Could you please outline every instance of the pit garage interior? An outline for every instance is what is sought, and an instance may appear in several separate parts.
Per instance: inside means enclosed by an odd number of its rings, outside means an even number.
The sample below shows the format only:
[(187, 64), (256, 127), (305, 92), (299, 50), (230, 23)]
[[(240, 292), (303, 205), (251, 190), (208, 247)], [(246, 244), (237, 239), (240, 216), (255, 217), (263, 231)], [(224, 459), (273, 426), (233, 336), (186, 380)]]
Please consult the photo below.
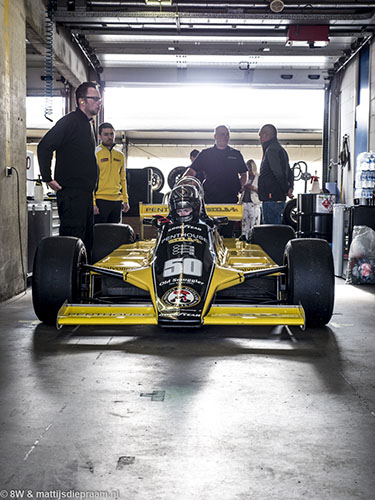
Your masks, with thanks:
[[(114, 498), (130, 500), (190, 500), (373, 499), (375, 490), (374, 285), (350, 285), (345, 278), (353, 225), (375, 226), (372, 176), (362, 188), (358, 154), (375, 150), (375, 4), (364, 1), (331, 2), (255, 1), (170, 1), (0, 0), (1, 93), (0, 178), (0, 241), (1, 498)], [(188, 166), (189, 151), (213, 145), (213, 128), (221, 122), (231, 126), (231, 144), (260, 165), (259, 127), (265, 122), (275, 123), (292, 164), (302, 162), (302, 172), (318, 173), (321, 188), (333, 182), (340, 223), (331, 235), (341, 249), (335, 256), (335, 306), (331, 321), (325, 328), (309, 329), (257, 326), (245, 327), (205, 326), (197, 330), (165, 330), (155, 326), (102, 327), (90, 326), (55, 328), (41, 323), (33, 312), (30, 285), (31, 212), (38, 167), (35, 155), (37, 143), (58, 117), (74, 109), (74, 89), (86, 79), (100, 82), (104, 98), (100, 121), (114, 117), (118, 145), (126, 156), (128, 171), (141, 172), (151, 166), (164, 177), (164, 187), (153, 188), (160, 178), (147, 175), (143, 186), (129, 187), (132, 193), (142, 191), (145, 203), (168, 189), (168, 176), (176, 166)], [(317, 92), (322, 110), (319, 122), (313, 120), (308, 107)], [(134, 212), (122, 220), (139, 227), (139, 218)], [(214, 115), (204, 106), (212, 93), (216, 109)], [(295, 185), (300, 193), (312, 186), (300, 179)], [(51, 206), (50, 235), (54, 234), (52, 204), (44, 193)], [(289, 102), (284, 91), (295, 96)]]

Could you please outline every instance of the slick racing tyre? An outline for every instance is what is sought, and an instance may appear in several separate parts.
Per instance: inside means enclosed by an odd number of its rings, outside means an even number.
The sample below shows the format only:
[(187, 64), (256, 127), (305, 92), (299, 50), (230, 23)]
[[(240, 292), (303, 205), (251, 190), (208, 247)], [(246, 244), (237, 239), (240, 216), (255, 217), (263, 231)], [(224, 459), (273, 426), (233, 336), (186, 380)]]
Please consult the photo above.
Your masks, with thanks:
[(127, 244), (135, 242), (135, 236), (133, 228), (129, 225), (125, 224), (103, 223), (94, 225), (94, 238), (92, 252), (92, 262), (96, 263), (121, 245)]
[(295, 238), (295, 231), (290, 226), (282, 225), (264, 224), (262, 225), (253, 226), (250, 231), (249, 236), (248, 243), (259, 245), (272, 259), (276, 264), (281, 265), (283, 264), (283, 259), (285, 246), (289, 240)]
[(152, 191), (159, 192), (163, 188), (165, 181), (164, 176), (161, 170), (155, 167), (144, 167), (147, 169), (151, 169), (152, 173), (151, 174), (151, 183)]
[(295, 231), (297, 228), (297, 200), (298, 199), (294, 198), (287, 202), (283, 212), (283, 224), (291, 226)]
[(284, 262), (287, 266), (287, 300), (289, 304), (297, 305), (301, 303), (304, 309), (306, 318), (306, 326), (311, 327), (321, 327), (327, 324), (330, 320), (332, 315), (334, 304), (334, 270), (332, 254), (329, 244), (326, 240), (313, 238), (303, 238), (290, 240), (286, 246), (284, 258)]
[(167, 180), (170, 189), (173, 189), (176, 184), (180, 179), (187, 169), (188, 167), (179, 166), (172, 169), (169, 174)]
[(85, 247), (83, 243), (79, 238), (64, 236), (45, 237), (40, 243), (37, 249), (34, 259), (32, 281), (32, 295), (34, 310), (38, 318), (43, 322), (49, 324), (55, 324), (58, 311), (62, 305), (66, 300), (70, 303), (76, 303), (80, 301), (81, 296), (82, 264), (87, 263), (87, 256)]

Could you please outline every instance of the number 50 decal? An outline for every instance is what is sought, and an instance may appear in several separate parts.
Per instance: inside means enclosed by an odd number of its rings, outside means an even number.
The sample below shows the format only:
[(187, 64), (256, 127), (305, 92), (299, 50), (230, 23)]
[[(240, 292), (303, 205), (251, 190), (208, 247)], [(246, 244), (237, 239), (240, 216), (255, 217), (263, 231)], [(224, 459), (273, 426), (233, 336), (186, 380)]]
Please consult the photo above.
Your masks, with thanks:
[(177, 258), (175, 259), (171, 259), (166, 261), (164, 265), (163, 278), (165, 278), (181, 274), (193, 275), (198, 277), (202, 276), (202, 262), (197, 259), (191, 258)]

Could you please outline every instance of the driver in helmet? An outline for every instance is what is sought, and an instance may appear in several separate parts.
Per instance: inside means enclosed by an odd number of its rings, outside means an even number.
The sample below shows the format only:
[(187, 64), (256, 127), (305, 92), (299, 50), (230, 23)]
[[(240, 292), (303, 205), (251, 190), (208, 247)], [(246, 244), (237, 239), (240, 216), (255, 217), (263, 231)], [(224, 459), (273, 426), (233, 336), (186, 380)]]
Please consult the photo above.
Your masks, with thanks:
[(200, 216), (202, 205), (202, 199), (196, 187), (192, 185), (177, 185), (171, 192), (169, 198), (169, 208), (170, 212), (168, 218), (172, 220), (172, 222), (182, 223), (191, 222), (198, 222)]

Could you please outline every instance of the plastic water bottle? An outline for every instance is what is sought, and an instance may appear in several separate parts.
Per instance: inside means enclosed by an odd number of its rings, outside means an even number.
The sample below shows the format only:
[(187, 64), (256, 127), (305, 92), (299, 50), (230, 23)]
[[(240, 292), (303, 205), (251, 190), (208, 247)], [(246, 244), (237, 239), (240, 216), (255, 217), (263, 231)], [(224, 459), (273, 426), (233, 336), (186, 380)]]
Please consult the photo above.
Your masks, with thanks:
[(39, 175), (39, 179), (36, 181), (34, 189), (34, 200), (37, 202), (42, 202), (44, 199), (44, 191), (42, 182)]
[(375, 169), (375, 155), (371, 153), (370, 155), (368, 169), (372, 171), (374, 171)]

